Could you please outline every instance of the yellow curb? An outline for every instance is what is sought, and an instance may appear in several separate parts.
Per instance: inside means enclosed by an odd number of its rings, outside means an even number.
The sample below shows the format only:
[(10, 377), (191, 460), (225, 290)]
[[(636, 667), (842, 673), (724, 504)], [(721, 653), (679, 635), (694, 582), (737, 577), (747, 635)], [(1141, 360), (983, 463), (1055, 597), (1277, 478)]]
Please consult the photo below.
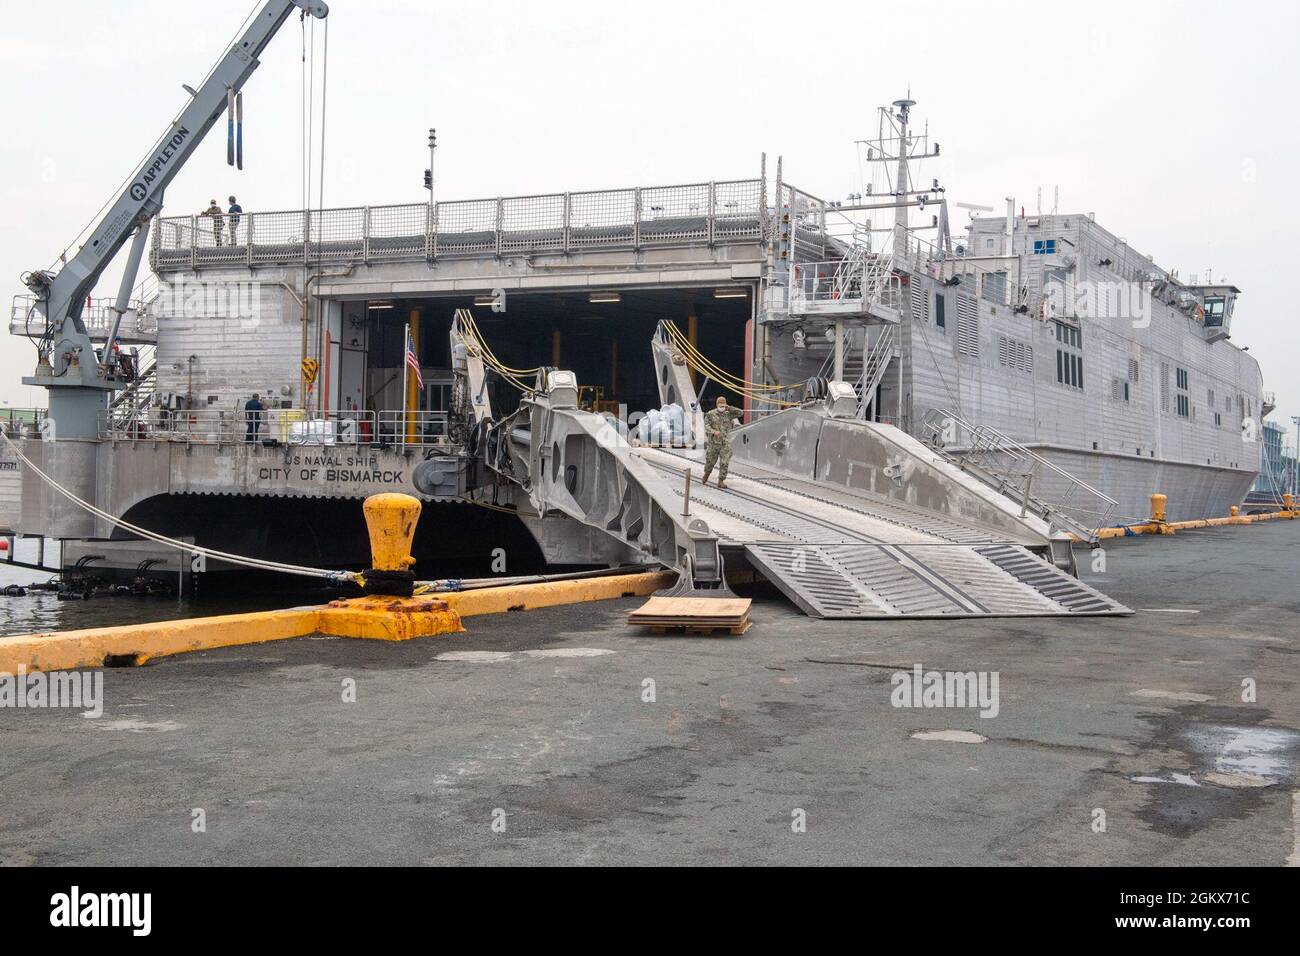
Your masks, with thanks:
[(20, 666), (28, 672), (102, 667), (111, 664), (140, 665), (153, 658), (196, 651), (282, 640), (317, 633), (333, 636), (396, 641), (464, 631), (460, 617), (618, 598), (627, 595), (644, 596), (673, 584), (677, 574), (665, 571), (489, 588), (406, 599), (376, 596), (335, 601), (326, 606), (207, 617), (144, 624), (41, 633), (0, 639), (0, 673), (16, 674)]
[[(1300, 513), (1282, 510), (1263, 514), (1230, 516), (1168, 523), (1148, 523), (1122, 527), (1100, 528), (1095, 536), (1100, 540), (1113, 539), (1130, 535), (1151, 534), (1174, 535), (1176, 531), (1211, 527), (1248, 525), (1262, 521), (1293, 519)], [(1071, 535), (1076, 542), (1082, 540), (1076, 535)]]
[(13, 674), (22, 666), (29, 672), (81, 668), (98, 668), (117, 658), (124, 664), (142, 664), (152, 658), (211, 648), (251, 644), (297, 637), (316, 632), (317, 608), (301, 609), (237, 614), (142, 624), (34, 634), (0, 639), (0, 672)]
[(676, 572), (663, 571), (564, 581), (543, 582), (506, 587), (440, 593), (436, 596), (445, 602), (462, 617), (620, 598), (624, 596), (645, 596), (671, 585), (676, 579)]

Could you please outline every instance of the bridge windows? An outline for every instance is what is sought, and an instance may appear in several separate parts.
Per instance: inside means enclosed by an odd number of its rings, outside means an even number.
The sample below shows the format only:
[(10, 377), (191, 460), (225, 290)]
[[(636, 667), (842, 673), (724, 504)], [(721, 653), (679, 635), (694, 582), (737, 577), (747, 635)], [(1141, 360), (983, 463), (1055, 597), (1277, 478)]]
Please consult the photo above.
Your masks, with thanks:
[(1226, 300), (1225, 296), (1206, 296), (1204, 300), (1204, 325), (1211, 327), (1222, 326), (1225, 314)]

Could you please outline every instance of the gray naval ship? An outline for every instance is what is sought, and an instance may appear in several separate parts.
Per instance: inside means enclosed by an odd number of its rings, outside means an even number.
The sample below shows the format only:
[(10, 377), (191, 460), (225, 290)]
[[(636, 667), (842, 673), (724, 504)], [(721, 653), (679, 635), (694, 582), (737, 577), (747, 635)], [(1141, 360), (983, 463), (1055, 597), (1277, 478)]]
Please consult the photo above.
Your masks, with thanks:
[[(1169, 520), (1222, 516), (1242, 501), (1259, 471), (1263, 420), (1275, 407), (1255, 360), (1229, 340), (1238, 288), (1222, 280), (1183, 280), (1103, 227), (1091, 213), (1028, 215), (1009, 198), (1005, 216), (989, 216), (993, 208), (956, 204), (972, 211), (964, 238), (951, 237), (944, 191), (937, 180), (917, 188), (917, 161), (938, 155), (939, 146), (909, 129), (912, 100), (901, 100), (881, 110), (878, 136), (865, 142), (865, 161), (887, 169), (883, 190), (832, 205), (790, 189), (795, 244), (805, 230), (814, 257), (828, 221), (839, 221), (849, 240), (832, 248), (838, 260), (792, 264), (788, 283), (770, 300), (771, 359), (778, 377), (828, 374), (856, 381), (865, 414), (960, 453), (983, 454), (996, 445), (1031, 451), (1117, 501), (1109, 520), (1126, 524), (1147, 517), (1153, 493), (1167, 495)], [(838, 335), (818, 321), (842, 308), (840, 359), (825, 361)], [(863, 288), (865, 316), (840, 306), (846, 283)], [(1043, 469), (1043, 491), (1063, 493), (1068, 489), (1052, 469)]]
[[(1256, 362), (1229, 340), (1237, 289), (1225, 283), (1183, 282), (1082, 214), (978, 216), (955, 238), (942, 185), (917, 186), (919, 164), (939, 148), (911, 125), (910, 99), (880, 110), (878, 135), (861, 146), (885, 182), (839, 201), (818, 199), (763, 163), (758, 177), (677, 185), (449, 201), (418, 204), (163, 216), (160, 191), (205, 132), (177, 141), (157, 185), (126, 192), (79, 255), (57, 272), (34, 273), (12, 309), (11, 330), (35, 344), (35, 373), (26, 381), (49, 389), (49, 427), (15, 432), (2, 453), (17, 463), (0, 532), (61, 541), (65, 567), (174, 568), (182, 577), (234, 568), (221, 554), (320, 568), (365, 567), (367, 540), (357, 500), (380, 491), (405, 491), (426, 500), (415, 553), (469, 575), (499, 552), (560, 566), (655, 562), (680, 569), (688, 589), (719, 586), (725, 561), (763, 573), (812, 615), (851, 617), (1125, 612), (1075, 579), (1071, 541), (1095, 542), (1098, 528), (1147, 518), (1152, 493), (1167, 494), (1170, 520), (1222, 515), (1243, 498), (1259, 470), (1258, 420), (1270, 411)], [(744, 409), (727, 490), (699, 487), (700, 412), (720, 395)], [(97, 305), (90, 295), (104, 263), (129, 242), (131, 252), (119, 296)], [(646, 435), (642, 413), (675, 425)], [(153, 275), (133, 286), (146, 250)]]

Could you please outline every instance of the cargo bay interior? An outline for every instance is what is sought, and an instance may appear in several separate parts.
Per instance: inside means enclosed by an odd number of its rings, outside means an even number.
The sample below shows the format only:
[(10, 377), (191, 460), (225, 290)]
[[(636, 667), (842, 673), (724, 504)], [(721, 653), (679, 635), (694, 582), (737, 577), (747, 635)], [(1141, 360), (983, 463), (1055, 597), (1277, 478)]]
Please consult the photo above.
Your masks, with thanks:
[[(335, 317), (324, 352), (322, 396), (332, 409), (403, 409), (404, 347), (409, 323), (424, 385), (419, 410), (432, 413), (447, 411), (452, 381), (448, 333), (456, 309), (470, 308), (487, 344), (505, 365), (520, 369), (548, 366), (569, 369), (577, 374), (585, 407), (617, 413), (621, 403), (629, 414), (659, 406), (649, 345), (659, 320), (673, 321), (716, 366), (739, 378), (747, 378), (745, 339), (753, 308), (753, 290), (742, 286), (723, 289), (701, 288), (512, 293), (495, 300), (489, 294), (343, 302)], [(515, 409), (519, 395), (509, 383), (499, 382), (491, 399), (497, 415)], [(718, 385), (697, 381), (707, 401), (717, 396)], [(740, 406), (742, 396), (724, 390), (729, 401)]]

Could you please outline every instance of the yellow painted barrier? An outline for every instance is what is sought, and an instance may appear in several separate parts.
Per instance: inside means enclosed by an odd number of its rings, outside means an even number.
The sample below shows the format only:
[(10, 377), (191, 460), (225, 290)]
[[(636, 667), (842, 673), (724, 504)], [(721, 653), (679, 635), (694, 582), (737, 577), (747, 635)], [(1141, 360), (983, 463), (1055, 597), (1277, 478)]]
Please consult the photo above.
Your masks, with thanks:
[(139, 665), (153, 658), (199, 650), (275, 641), (315, 633), (317, 626), (317, 608), (249, 613), (143, 624), (35, 634), (0, 639), (0, 672), (13, 674), (21, 665), (29, 672), (105, 666), (110, 664)]
[(676, 580), (676, 573), (664, 571), (562, 581), (541, 582), (510, 587), (490, 588), (441, 593), (436, 596), (462, 617), (620, 598), (624, 596), (645, 596), (669, 586)]
[[(372, 593), (362, 598), (337, 600), (324, 606), (22, 636), (0, 640), (0, 673), (16, 673), (20, 667), (29, 672), (142, 664), (153, 658), (188, 652), (280, 640), (318, 633), (332, 636), (397, 641), (465, 631), (460, 617), (649, 594), (673, 584), (675, 573), (664, 571), (506, 586), (410, 597)], [(372, 576), (383, 575), (382, 586), (410, 589), (409, 570), (415, 561), (410, 552), (421, 505), (418, 499), (402, 494), (380, 494), (367, 499), (363, 504), (372, 550)]]
[(196, 651), (268, 642), (316, 634), (355, 638), (396, 641), (463, 632), (462, 617), (646, 595), (671, 585), (677, 575), (664, 571), (498, 587), (404, 598), (377, 596), (338, 600), (324, 606), (37, 634), (0, 639), (0, 673), (16, 673), (21, 666), (26, 672), (140, 665), (152, 659)]
[[(1097, 530), (1097, 539), (1108, 540), (1132, 535), (1151, 534), (1173, 535), (1178, 531), (1230, 525), (1249, 525), (1257, 522), (1284, 519), (1294, 519), (1297, 515), (1294, 498), (1289, 494), (1283, 496), (1283, 508), (1279, 511), (1253, 515), (1241, 515), (1239, 506), (1231, 506), (1229, 515), (1224, 517), (1199, 519), (1177, 522), (1167, 522), (1165, 518), (1167, 513), (1167, 496), (1155, 493), (1151, 497), (1151, 519), (1145, 523)], [(1072, 536), (1077, 541), (1082, 539)]]

